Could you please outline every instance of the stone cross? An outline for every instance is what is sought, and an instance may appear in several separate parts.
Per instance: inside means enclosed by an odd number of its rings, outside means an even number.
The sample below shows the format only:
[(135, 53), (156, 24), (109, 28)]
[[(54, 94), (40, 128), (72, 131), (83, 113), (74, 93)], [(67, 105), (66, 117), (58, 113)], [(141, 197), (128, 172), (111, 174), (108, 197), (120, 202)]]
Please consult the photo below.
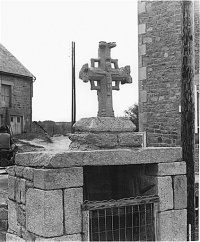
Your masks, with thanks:
[[(106, 43), (108, 42), (100, 41), (99, 44), (98, 54), (98, 58), (91, 58), (91, 67), (89, 68), (88, 64), (83, 65), (79, 73), (79, 78), (86, 82), (90, 81), (91, 86), (91, 90), (97, 90), (98, 100), (98, 117), (114, 117), (114, 113), (112, 99), (112, 90), (119, 90), (119, 84), (132, 83), (132, 79), (130, 75), (130, 66), (126, 66), (121, 68), (118, 67), (118, 59), (111, 59), (110, 53), (110, 49), (116, 46), (116, 42), (112, 42)], [(98, 63), (96, 68), (95, 63)], [(114, 86), (113, 84), (114, 81)]]

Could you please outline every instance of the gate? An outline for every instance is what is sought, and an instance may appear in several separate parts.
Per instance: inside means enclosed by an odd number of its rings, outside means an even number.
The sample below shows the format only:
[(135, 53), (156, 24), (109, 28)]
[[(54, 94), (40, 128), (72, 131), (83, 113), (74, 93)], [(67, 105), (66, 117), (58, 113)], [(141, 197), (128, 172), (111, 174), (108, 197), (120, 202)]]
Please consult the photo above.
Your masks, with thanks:
[(152, 195), (154, 196), (132, 198), (116, 200), (105, 201), (99, 202), (92, 202), (86, 201), (83, 205), (83, 240), (86, 241), (156, 241), (157, 237), (157, 233), (156, 232), (157, 226), (156, 226), (158, 206), (159, 199), (157, 195)]

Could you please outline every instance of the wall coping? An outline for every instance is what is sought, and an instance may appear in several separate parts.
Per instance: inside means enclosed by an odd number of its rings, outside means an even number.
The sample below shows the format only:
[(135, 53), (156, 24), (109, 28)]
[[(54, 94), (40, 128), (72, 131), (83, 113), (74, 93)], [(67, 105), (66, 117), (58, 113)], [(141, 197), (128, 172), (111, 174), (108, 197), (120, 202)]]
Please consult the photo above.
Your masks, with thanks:
[(47, 151), (33, 152), (20, 153), (16, 155), (16, 165), (22, 166), (49, 168), (61, 168), (74, 167), (93, 166), (116, 165), (144, 164), (155, 163), (162, 163), (171, 162), (182, 161), (182, 147), (147, 147), (149, 148), (131, 149), (115, 149), (105, 150), (83, 151), (77, 151), (51, 152)]

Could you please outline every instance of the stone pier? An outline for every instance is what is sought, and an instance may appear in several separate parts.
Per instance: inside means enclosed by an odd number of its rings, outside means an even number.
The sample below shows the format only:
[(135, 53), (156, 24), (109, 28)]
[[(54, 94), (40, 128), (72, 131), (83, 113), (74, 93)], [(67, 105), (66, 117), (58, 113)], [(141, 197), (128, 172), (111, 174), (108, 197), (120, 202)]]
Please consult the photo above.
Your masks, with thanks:
[(85, 151), (68, 151), (60, 153), (51, 153), (41, 152), (18, 154), (16, 160), (16, 165), (8, 169), (9, 174), (8, 215), (9, 228), (7, 234), (7, 241), (82, 241), (83, 230), (82, 229), (82, 214), (81, 205), (83, 204), (84, 172), (84, 167), (88, 166), (99, 167), (99, 166), (142, 165), (145, 167), (145, 176), (152, 177), (157, 181), (152, 193), (158, 195), (160, 200), (157, 218), (157, 236), (159, 241), (186, 241), (186, 220), (187, 216), (186, 181), (186, 168), (185, 163), (181, 158), (181, 148), (139, 148), (135, 149), (116, 149)]

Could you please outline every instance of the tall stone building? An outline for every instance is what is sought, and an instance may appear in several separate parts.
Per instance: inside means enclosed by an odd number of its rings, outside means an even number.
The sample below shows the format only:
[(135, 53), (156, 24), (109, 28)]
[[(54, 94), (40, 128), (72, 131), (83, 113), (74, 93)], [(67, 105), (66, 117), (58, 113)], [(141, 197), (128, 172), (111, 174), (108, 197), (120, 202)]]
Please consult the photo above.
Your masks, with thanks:
[[(139, 55), (139, 130), (147, 132), (147, 146), (176, 146), (180, 145), (181, 125), (181, 40), (182, 22), (181, 1), (138, 1), (138, 15)], [(195, 54), (195, 76), (194, 81), (195, 89), (196, 119), (196, 132), (198, 132), (199, 123), (198, 119), (199, 99), (199, 1), (194, 1), (194, 30), (195, 44), (194, 48)]]
[(32, 115), (32, 108), (33, 86), (33, 82), (36, 78), (6, 49), (1, 43), (0, 46), (0, 125), (10, 122), (11, 127), (14, 134), (18, 134), (27, 131), (31, 131)]

